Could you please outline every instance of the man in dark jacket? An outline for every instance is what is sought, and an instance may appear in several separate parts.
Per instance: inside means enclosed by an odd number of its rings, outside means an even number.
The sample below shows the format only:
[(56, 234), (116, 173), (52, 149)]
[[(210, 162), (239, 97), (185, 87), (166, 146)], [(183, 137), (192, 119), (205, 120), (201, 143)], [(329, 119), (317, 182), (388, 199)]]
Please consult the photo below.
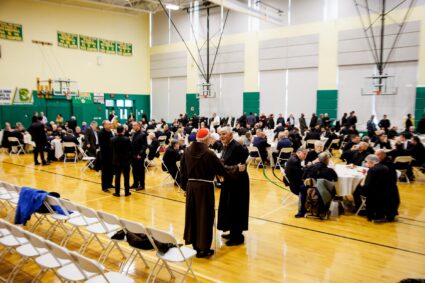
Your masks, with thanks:
[(163, 159), (162, 169), (163, 171), (167, 171), (171, 176), (175, 182), (176, 185), (180, 185), (180, 176), (179, 171), (177, 166), (177, 162), (180, 161), (181, 157), (179, 150), (180, 145), (179, 145), (178, 141), (174, 140), (172, 140), (166, 150), (164, 154)]
[[(249, 204), (249, 196), (250, 192), (249, 181), (249, 177), (246, 170), (230, 178), (225, 179), (222, 185), (220, 196), (220, 200), (218, 212), (218, 229), (224, 231), (230, 231), (230, 233), (226, 235), (222, 235), (223, 238), (228, 239), (226, 243), (227, 246), (233, 246), (243, 244), (244, 240), (243, 231), (248, 230)], [(233, 134), (230, 127), (225, 127), (220, 132), (220, 139), (223, 144), (223, 151), (221, 157), (225, 166), (235, 166), (241, 164), (245, 164), (248, 156), (247, 152), (237, 141), (233, 139)]]
[(120, 178), (122, 173), (124, 177), (125, 196), (131, 195), (130, 190), (129, 192), (130, 187), (129, 182), (130, 164), (132, 152), (131, 142), (129, 138), (124, 136), (124, 128), (121, 126), (117, 126), (117, 136), (111, 139), (112, 159), (112, 163), (114, 167), (115, 175), (115, 191), (114, 196), (119, 197), (120, 195)]
[(41, 123), (41, 117), (35, 117), (35, 115), (32, 119), (32, 123), (28, 130), (28, 131), (31, 135), (32, 140), (35, 144), (34, 153), (33, 151), (34, 157), (34, 163), (35, 165), (39, 165), (38, 159), (38, 155), (40, 155), (41, 159), (43, 165), (48, 165), (48, 164), (45, 159), (44, 154), (44, 147), (47, 143), (47, 138), (45, 130), (44, 124)]
[(327, 153), (323, 152), (318, 155), (318, 162), (309, 166), (304, 169), (303, 179), (305, 179), (312, 178), (316, 180), (319, 179), (325, 179), (329, 181), (333, 181), (334, 182), (338, 180), (337, 174), (336, 173), (333, 169), (328, 167), (329, 161), (329, 156)]
[(99, 144), (99, 141), (97, 131), (97, 127), (98, 125), (96, 121), (93, 121), (90, 123), (90, 127), (86, 129), (84, 140), (83, 149), (87, 150), (87, 155), (94, 157), (96, 156), (96, 150)]
[(132, 122), (132, 128), (134, 131), (131, 142), (132, 146), (132, 159), (131, 163), (132, 167), (133, 178), (134, 184), (130, 187), (136, 189), (136, 191), (145, 189), (145, 170), (144, 163), (146, 156), (147, 142), (147, 138), (145, 133), (141, 131), (141, 127), (139, 122)]
[(109, 188), (112, 188), (113, 173), (112, 158), (112, 153), (110, 143), (110, 141), (113, 136), (111, 130), (112, 124), (108, 119), (103, 122), (103, 129), (99, 133), (98, 138), (100, 150), (99, 158), (96, 162), (100, 161), (101, 167), (100, 165), (101, 173), (101, 181), (102, 191), (107, 192)]
[(384, 130), (387, 134), (388, 133), (388, 129), (389, 129), (391, 125), (390, 120), (386, 117), (388, 116), (384, 114), (382, 119), (380, 120), (378, 124), (379, 128)]
[(299, 204), (298, 213), (294, 216), (297, 218), (305, 217), (304, 216), (306, 212), (305, 205), (307, 193), (306, 195), (306, 188), (304, 184), (302, 179), (303, 173), (303, 169), (301, 165), (301, 161), (305, 160), (307, 154), (307, 150), (299, 149), (294, 156), (293, 156), (287, 161), (285, 169), (285, 175), (288, 180), (290, 184), (289, 186), (292, 193), (299, 196)]

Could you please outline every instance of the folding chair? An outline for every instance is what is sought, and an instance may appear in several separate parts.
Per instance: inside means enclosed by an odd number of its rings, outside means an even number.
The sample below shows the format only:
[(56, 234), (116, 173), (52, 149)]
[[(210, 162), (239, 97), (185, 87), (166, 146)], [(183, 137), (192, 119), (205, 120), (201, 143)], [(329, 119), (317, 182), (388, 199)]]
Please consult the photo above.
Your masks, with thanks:
[(166, 142), (167, 136), (163, 135), (161, 136), (159, 136), (158, 139), (159, 142), (161, 147), (162, 147), (166, 146)]
[(70, 211), (64, 207), (59, 199), (55, 197), (48, 195), (44, 201), (44, 204), (51, 214), (47, 215), (54, 220), (50, 228), (46, 232), (46, 239), (50, 239), (58, 227), (62, 229), (66, 236), (70, 231), (65, 225), (66, 222), (73, 217), (81, 215), (77, 212)]
[(97, 262), (93, 260), (74, 252), (69, 252), (73, 260), (74, 264), (77, 264), (79, 269), (80, 269), (82, 274), (85, 276), (84, 281), (90, 283), (104, 283), (102, 282), (113, 283), (117, 282), (122, 283), (132, 283), (136, 281), (118, 272), (113, 272), (105, 270), (105, 268)]
[[(261, 164), (264, 168), (264, 165), (262, 161), (260, 153), (258, 148), (254, 146), (250, 146), (248, 147), (249, 155), (247, 161), (247, 165), (249, 166), (253, 160), (255, 166), (255, 161), (258, 161), (257, 168), (258, 169)], [(258, 155), (256, 156), (252, 156), (251, 154)]]
[[(393, 163), (395, 164), (399, 163), (400, 164), (404, 164), (405, 167), (409, 167), (414, 159), (410, 156), (399, 156), (397, 157), (396, 157)], [(398, 169), (401, 173), (399, 179), (403, 178), (402, 177), (406, 178), (407, 183), (411, 184), (410, 183), (410, 181), (407, 175), (408, 168), (404, 169)]]
[(110, 240), (106, 247), (103, 251), (98, 260), (102, 265), (106, 261), (115, 246), (119, 250), (124, 259), (126, 259), (126, 256), (119, 244), (119, 242), (124, 242), (125, 238), (121, 240), (112, 239), (116, 232), (123, 229), (119, 218), (115, 215), (101, 211), (97, 211), (97, 214), (100, 220), (104, 230), (104, 233)]
[[(129, 256), (125, 262), (122, 266), (120, 272), (124, 272), (126, 266), (128, 265), (128, 269), (125, 273), (127, 276), (130, 267), (137, 257), (138, 256), (141, 258), (144, 263), (146, 268), (150, 268), (142, 253), (143, 250), (135, 247), (129, 246), (132, 250)], [(136, 234), (147, 234), (145, 227), (142, 224), (124, 219), (120, 219), (121, 224), (125, 231), (129, 231)]]
[(16, 186), (3, 182), (3, 186), (4, 190), (3, 189), (3, 194), (0, 194), (0, 201), (2, 201), (2, 205), (5, 207), (5, 211), (7, 212), (5, 220), (9, 221), (13, 215), (19, 200), (20, 187)]
[(21, 270), (26, 263), (30, 260), (34, 260), (35, 258), (47, 253), (48, 253), (48, 249), (44, 248), (39, 248), (35, 247), (29, 242), (25, 233), (29, 233), (16, 226), (12, 225), (11, 224), (10, 229), (11, 234), (17, 241), (21, 241), (23, 244), (15, 248), (16, 253), (18, 253), (21, 257), (20, 261), (17, 263), (8, 277), (7, 282), (13, 282), (16, 276)]
[(71, 263), (71, 261), (57, 258), (51, 253), (51, 250), (46, 242), (46, 240), (39, 236), (28, 232), (24, 230), (24, 234), (27, 240), (31, 243), (33, 247), (39, 250), (46, 250), (46, 252), (39, 256), (34, 258), (34, 262), (40, 267), (40, 271), (34, 278), (32, 281), (34, 283), (41, 281), (44, 275), (50, 270), (63, 282), (61, 278), (57, 275), (56, 269), (57, 269)]
[[(15, 249), (20, 246), (27, 244), (29, 242), (24, 238), (20, 237), (16, 237), (12, 232), (12, 227), (13, 225), (6, 221), (2, 219), (0, 219), (0, 229), (4, 235), (5, 236), (0, 238), (0, 245), (4, 247), (4, 248), (0, 254), (0, 262), (2, 262), (7, 254), (10, 253), (11, 250)], [(6, 230), (10, 232), (7, 234)]]
[[(276, 166), (279, 166), (279, 168), (282, 168), (282, 164), (281, 163), (282, 161), (286, 162), (290, 157), (290, 154), (295, 150), (291, 147), (287, 148), (282, 148), (279, 153), (278, 158), (277, 156)], [(283, 157), (286, 156), (288, 157)]]
[[(144, 161), (144, 163), (145, 171), (151, 174), (153, 173), (149, 168), (150, 166), (154, 166), (155, 165), (154, 160), (155, 159), (149, 160), (149, 147), (146, 151), (146, 157)], [(158, 149), (159, 151), (159, 148)]]
[(309, 149), (314, 148), (314, 145), (317, 140), (312, 140), (310, 139), (306, 141), (306, 149)]
[(86, 161), (86, 162), (85, 166), (81, 168), (81, 170), (82, 172), (90, 168), (93, 166), (96, 159), (96, 157), (88, 156), (85, 152), (81, 147), (78, 147), (78, 149), (82, 157), (81, 160)]
[(355, 215), (357, 215), (361, 212), (360, 211), (366, 210), (366, 202), (367, 198), (364, 196), (360, 196), (361, 198), (361, 202), (362, 202), (360, 206)]
[(335, 145), (339, 144), (340, 143), (340, 139), (333, 139), (326, 150), (327, 151), (329, 152), (331, 156), (333, 156), (332, 151), (332, 146)]
[[(77, 161), (78, 155), (77, 145), (75, 143), (71, 142), (63, 142), (62, 144), (64, 155), (64, 162), (65, 164), (68, 159), (69, 161), (68, 154), (74, 154), (74, 163), (78, 162)], [(71, 149), (74, 151), (69, 151), (69, 149)], [(68, 153), (67, 151), (68, 148)]]
[[(22, 144), (18, 138), (14, 137), (8, 137), (8, 140), (11, 145), (12, 149), (9, 153), (10, 156), (13, 152), (14, 153), (18, 155), (22, 153), (25, 153), (25, 149), (23, 144)], [(16, 152), (14, 152), (13, 148), (15, 147), (16, 148)]]
[(69, 263), (58, 268), (56, 271), (57, 276), (60, 278), (62, 282), (73, 282), (84, 281), (92, 277), (96, 276), (96, 273), (84, 272), (76, 263), (74, 259), (69, 250), (54, 243), (46, 240), (46, 245), (48, 246), (49, 250), (55, 259), (59, 262), (69, 262)]
[[(194, 279), (198, 282), (198, 280), (192, 269), (192, 260), (196, 255), (196, 250), (185, 246), (180, 246), (175, 237), (170, 233), (151, 227), (147, 227), (146, 230), (151, 240), (152, 244), (157, 251), (156, 255), (158, 258), (153, 269), (151, 271), (147, 280), (148, 283), (156, 270), (155, 275), (152, 282), (155, 282), (157, 276), (163, 267), (165, 266), (173, 279), (175, 278), (174, 274), (168, 264), (168, 262), (176, 263), (177, 262), (183, 262), (187, 265), (187, 269), (183, 275), (182, 282), (184, 282), (189, 272), (193, 275)], [(167, 252), (163, 253), (160, 250), (157, 245), (158, 241), (160, 243), (169, 243), (175, 246), (170, 248)], [(158, 270), (156, 272), (157, 265), (162, 262)]]
[(61, 204), (69, 211), (76, 211), (80, 214), (72, 217), (66, 222), (72, 226), (72, 228), (66, 236), (62, 239), (61, 245), (65, 247), (75, 232), (79, 234), (83, 240), (83, 242), (80, 248), (81, 249), (86, 246), (88, 239), (82, 232), (81, 229), (83, 227), (87, 227), (92, 224), (99, 222), (98, 218), (90, 218), (83, 215), (81, 211), (81, 206), (75, 204), (68, 200), (60, 199)]

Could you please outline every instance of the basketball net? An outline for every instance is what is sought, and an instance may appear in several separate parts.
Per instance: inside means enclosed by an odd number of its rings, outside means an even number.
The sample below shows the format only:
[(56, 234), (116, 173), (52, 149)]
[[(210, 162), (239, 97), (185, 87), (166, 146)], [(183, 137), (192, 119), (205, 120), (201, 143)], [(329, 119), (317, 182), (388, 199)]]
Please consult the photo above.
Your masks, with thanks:
[(67, 100), (71, 100), (72, 98), (71, 93), (69, 92), (65, 92), (64, 95), (65, 95)]

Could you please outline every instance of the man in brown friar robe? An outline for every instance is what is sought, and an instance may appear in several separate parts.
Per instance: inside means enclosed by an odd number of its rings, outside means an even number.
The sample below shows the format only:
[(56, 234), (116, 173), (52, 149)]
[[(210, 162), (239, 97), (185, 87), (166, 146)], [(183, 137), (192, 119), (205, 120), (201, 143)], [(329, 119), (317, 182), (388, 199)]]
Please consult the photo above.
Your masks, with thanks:
[[(224, 231), (230, 231), (230, 234), (223, 234), (222, 237), (229, 240), (226, 243), (227, 246), (232, 246), (239, 245), (244, 243), (244, 237), (242, 232), (248, 230), (249, 206), (249, 178), (248, 174), (245, 170), (244, 172), (239, 172), (236, 176), (232, 176), (226, 179), (222, 184), (218, 214), (218, 229)], [(223, 144), (222, 159), (226, 167), (241, 164), (245, 164), (248, 157), (248, 152), (238, 142), (233, 139), (233, 133), (231, 127), (225, 127), (220, 130), (220, 138)]]
[(198, 258), (208, 257), (214, 254), (214, 251), (210, 249), (213, 238), (213, 232), (215, 201), (214, 191), (215, 187), (213, 181), (215, 176), (223, 176), (226, 178), (231, 174), (237, 174), (237, 171), (245, 171), (245, 165), (232, 166), (225, 169), (223, 164), (213, 151), (209, 150), (208, 146), (211, 142), (211, 140), (208, 129), (202, 128), (197, 133), (197, 141), (193, 142), (185, 151), (181, 160), (181, 177), (182, 187), (186, 192), (186, 209), (184, 237), (186, 244), (192, 244), (197, 253)]

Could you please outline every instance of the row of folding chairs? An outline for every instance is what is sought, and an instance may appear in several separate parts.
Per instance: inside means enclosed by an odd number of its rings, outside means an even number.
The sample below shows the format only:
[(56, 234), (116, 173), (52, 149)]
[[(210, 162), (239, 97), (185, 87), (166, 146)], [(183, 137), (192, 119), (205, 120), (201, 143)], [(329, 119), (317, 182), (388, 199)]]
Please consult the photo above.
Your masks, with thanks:
[[(44, 221), (49, 224), (44, 236), (47, 239), (51, 239), (56, 231), (59, 229), (63, 231), (64, 235), (59, 245), (63, 247), (66, 247), (74, 235), (78, 235), (82, 239), (82, 243), (78, 251), (82, 256), (93, 241), (97, 241), (101, 247), (102, 251), (98, 259), (99, 264), (104, 264), (113, 250), (118, 250), (122, 256), (123, 261), (121, 261), (119, 270), (121, 273), (128, 274), (130, 267), (138, 257), (144, 262), (146, 268), (150, 268), (143, 254), (145, 250), (130, 246), (131, 251), (128, 257), (118, 243), (126, 241), (124, 239), (114, 239), (111, 237), (121, 230), (137, 234), (145, 234), (157, 252), (156, 254), (158, 258), (154, 266), (149, 275), (148, 282), (153, 276), (153, 282), (163, 267), (167, 269), (173, 279), (174, 275), (167, 262), (184, 262), (187, 267), (183, 281), (190, 272), (197, 281), (197, 279), (191, 267), (193, 258), (196, 254), (196, 251), (190, 248), (178, 245), (176, 238), (170, 233), (151, 227), (145, 227), (143, 224), (119, 218), (115, 215), (83, 206), (65, 199), (58, 198), (51, 196), (47, 196), (44, 203), (49, 213), (37, 213), (33, 214), (36, 219), (30, 229), (33, 233)], [(19, 200), (18, 187), (2, 182), (0, 185), (0, 193), (5, 191), (9, 194), (14, 194), (16, 204)], [(161, 254), (156, 245), (157, 242), (164, 243), (171, 243), (173, 247), (166, 254)], [(9, 204), (8, 211), (14, 210), (13, 204)], [(10, 220), (11, 211), (6, 216), (6, 220)], [(107, 244), (101, 239), (107, 238)], [(11, 202), (9, 199), (3, 202)]]

